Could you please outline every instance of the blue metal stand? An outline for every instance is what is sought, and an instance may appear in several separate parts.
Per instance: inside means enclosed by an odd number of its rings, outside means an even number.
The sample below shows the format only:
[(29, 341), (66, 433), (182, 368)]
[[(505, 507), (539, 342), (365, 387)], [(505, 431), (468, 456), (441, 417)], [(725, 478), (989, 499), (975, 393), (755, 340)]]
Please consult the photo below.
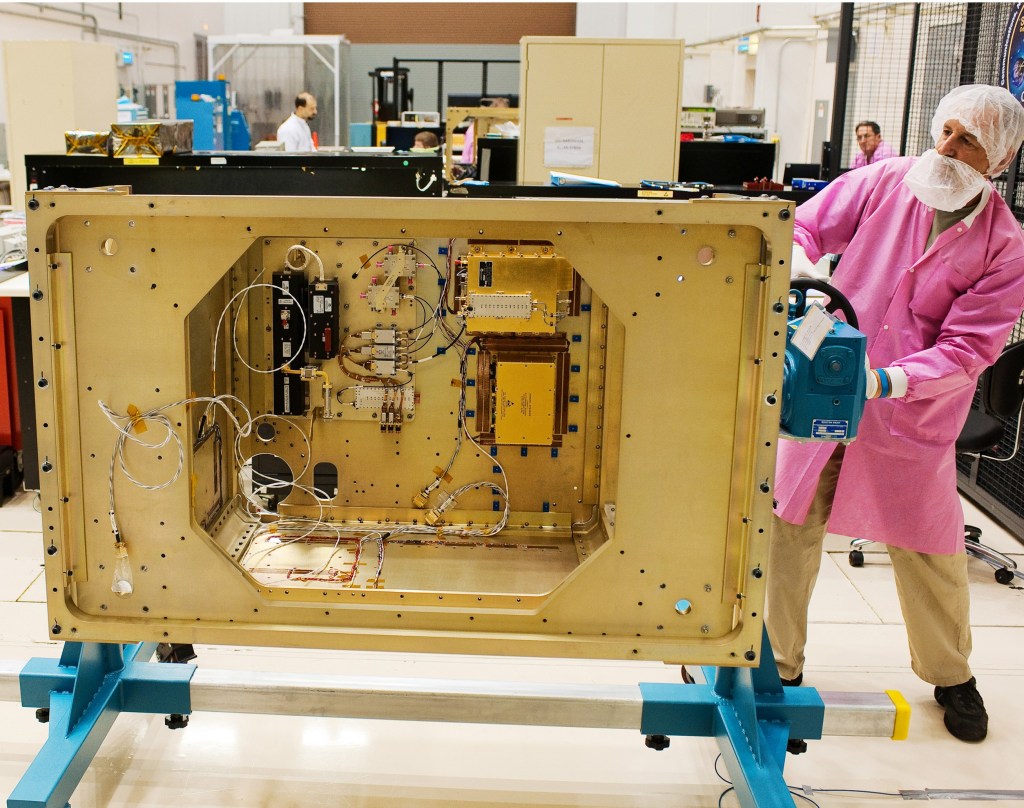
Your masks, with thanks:
[(816, 690), (806, 687), (783, 688), (765, 630), (760, 651), (760, 665), (756, 668), (702, 668), (709, 684), (640, 684), (644, 703), (640, 730), (645, 734), (716, 737), (740, 803), (747, 808), (792, 808), (794, 802), (783, 779), (782, 772), (789, 738), (820, 739), (824, 717), (824, 705)]
[[(150, 663), (156, 643), (132, 645), (65, 643), (60, 660), (31, 659), (20, 675), (23, 706), (49, 709), (50, 727), (48, 739), (7, 802), (7, 808), (64, 808), (120, 712), (187, 714), (191, 712), (190, 685), (196, 668), (190, 665)], [(716, 737), (741, 804), (747, 808), (792, 808), (793, 800), (782, 777), (788, 739), (820, 739), (824, 718), (824, 704), (814, 688), (782, 688), (766, 632), (762, 636), (759, 668), (704, 668), (707, 685), (648, 683), (639, 684), (643, 703), (640, 730), (647, 735)], [(752, 648), (747, 658), (756, 659)]]
[(156, 642), (130, 645), (67, 642), (59, 660), (34, 658), (24, 666), (20, 678), (23, 707), (49, 708), (49, 734), (48, 739), (7, 801), (7, 808), (64, 808), (120, 712), (167, 713), (187, 714), (191, 712), (189, 684), (196, 667), (189, 665), (148, 663), (156, 649)]

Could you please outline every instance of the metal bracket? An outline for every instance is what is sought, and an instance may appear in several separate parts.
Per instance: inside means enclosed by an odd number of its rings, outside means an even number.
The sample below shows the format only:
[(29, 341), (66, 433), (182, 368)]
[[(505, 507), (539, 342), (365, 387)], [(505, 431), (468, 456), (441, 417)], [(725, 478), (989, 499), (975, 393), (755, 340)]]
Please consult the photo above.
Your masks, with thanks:
[(191, 713), (189, 684), (196, 667), (189, 665), (160, 664), (148, 662), (156, 650), (157, 643), (142, 643), (122, 646), (118, 644), (67, 642), (64, 646), (59, 660), (34, 658), (27, 662), (20, 675), (22, 706), (49, 709), (49, 737), (7, 801), (7, 808), (64, 808), (120, 712), (167, 713)]
[(702, 668), (708, 684), (640, 684), (644, 701), (641, 732), (650, 735), (716, 737), (740, 803), (746, 808), (791, 808), (794, 802), (782, 775), (789, 738), (820, 739), (826, 708), (818, 692), (810, 687), (783, 688), (765, 630), (762, 635), (759, 667), (753, 668)]

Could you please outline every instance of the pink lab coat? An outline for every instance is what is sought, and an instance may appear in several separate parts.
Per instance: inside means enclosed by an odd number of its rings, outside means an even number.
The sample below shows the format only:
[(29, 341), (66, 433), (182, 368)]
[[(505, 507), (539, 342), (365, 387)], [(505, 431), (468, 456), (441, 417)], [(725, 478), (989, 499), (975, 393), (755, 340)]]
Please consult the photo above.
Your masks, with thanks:
[(858, 168), (884, 160), (899, 156), (897, 151), (883, 140), (879, 144), (871, 156), (870, 162), (862, 150), (858, 149), (857, 153), (854, 158), (853, 168)]
[[(846, 449), (829, 524), (829, 531), (927, 553), (953, 554), (963, 546), (963, 514), (956, 488), (954, 443), (969, 411), (978, 377), (997, 358), (1024, 306), (1024, 236), (1017, 221), (994, 189), (975, 219), (955, 225), (940, 235), (926, 253), (924, 249), (935, 212), (919, 202), (901, 180), (917, 158), (894, 158), (845, 174), (796, 210), (794, 239), (814, 262), (825, 253), (843, 254), (832, 283), (851, 300), (866, 335), (871, 367), (900, 366), (908, 376), (906, 398), (868, 400), (856, 440)], [(794, 524), (804, 523), (821, 471), (834, 450), (834, 444), (780, 441), (775, 484), (778, 516)]]

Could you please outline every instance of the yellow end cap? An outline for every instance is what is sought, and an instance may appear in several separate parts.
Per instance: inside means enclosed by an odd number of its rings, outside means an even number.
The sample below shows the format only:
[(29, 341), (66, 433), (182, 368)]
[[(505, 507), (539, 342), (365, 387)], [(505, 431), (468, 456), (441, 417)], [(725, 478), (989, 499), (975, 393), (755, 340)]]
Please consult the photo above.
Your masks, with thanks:
[(909, 733), (909, 729), (911, 713), (911, 707), (909, 703), (898, 690), (886, 690), (885, 692), (891, 699), (896, 709), (896, 713), (893, 730), (892, 740), (906, 740)]

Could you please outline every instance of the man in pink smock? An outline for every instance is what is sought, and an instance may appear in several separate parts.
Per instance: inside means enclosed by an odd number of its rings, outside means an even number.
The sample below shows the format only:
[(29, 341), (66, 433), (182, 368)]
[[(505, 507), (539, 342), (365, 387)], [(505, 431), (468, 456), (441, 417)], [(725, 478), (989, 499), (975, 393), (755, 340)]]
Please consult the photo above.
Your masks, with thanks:
[(893, 158), (844, 175), (796, 210), (793, 274), (810, 274), (826, 252), (843, 256), (831, 282), (852, 302), (869, 343), (868, 398), (856, 441), (848, 446), (780, 441), (775, 483), (777, 506), (771, 541), (767, 625), (784, 684), (797, 685), (802, 681), (808, 603), (818, 573), (825, 531), (885, 543), (891, 560), (916, 675), (933, 685), (948, 731), (964, 741), (981, 741), (987, 734), (988, 717), (968, 662), (971, 640), (963, 513), (957, 491), (954, 444), (970, 408), (979, 374), (997, 359), (1024, 307), (1024, 236), (1016, 219), (988, 180), (1009, 167), (1024, 136), (1024, 108), (1003, 88), (972, 84), (952, 90), (939, 104), (930, 126), (936, 147), (919, 158)]
[(856, 139), (860, 152), (854, 157), (853, 168), (859, 168), (883, 160), (898, 156), (898, 152), (882, 139), (879, 125), (873, 121), (864, 121), (857, 124), (855, 128)]

